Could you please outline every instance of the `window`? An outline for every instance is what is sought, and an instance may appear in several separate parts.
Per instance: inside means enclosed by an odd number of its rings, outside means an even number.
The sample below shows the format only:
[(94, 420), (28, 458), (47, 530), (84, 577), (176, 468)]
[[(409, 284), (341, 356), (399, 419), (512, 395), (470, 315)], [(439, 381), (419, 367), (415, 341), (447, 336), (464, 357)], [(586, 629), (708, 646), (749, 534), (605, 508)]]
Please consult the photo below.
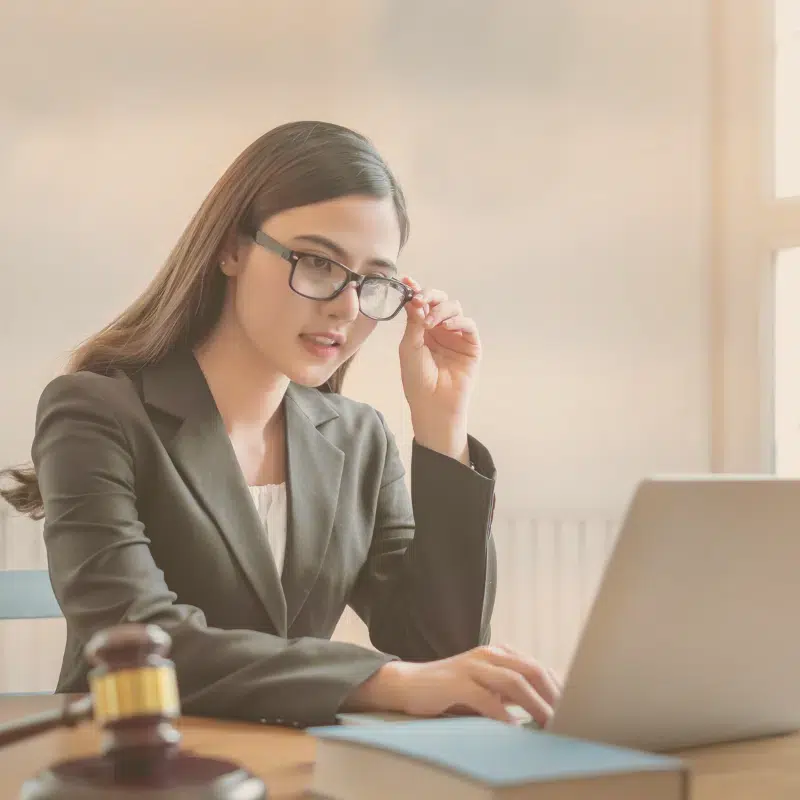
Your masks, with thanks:
[(800, 247), (780, 251), (777, 255), (775, 266), (774, 337), (774, 392), (775, 472), (779, 474), (800, 476)]
[(800, 472), (800, 387), (800, 308), (800, 105), (795, 98), (800, 97), (800, 0), (712, 0), (714, 40), (713, 156), (715, 167), (712, 189), (714, 198), (712, 312), (712, 408), (711, 469), (726, 472)]
[(800, 0), (775, 0), (774, 29), (775, 53), (775, 86), (774, 90), (775, 106), (775, 155), (774, 164), (776, 197), (781, 198), (800, 196), (800, 101), (800, 14)]
[(774, 195), (768, 226), (774, 266), (773, 337), (773, 470), (780, 475), (800, 476), (800, 102), (800, 0), (774, 0), (774, 159), (773, 163)]

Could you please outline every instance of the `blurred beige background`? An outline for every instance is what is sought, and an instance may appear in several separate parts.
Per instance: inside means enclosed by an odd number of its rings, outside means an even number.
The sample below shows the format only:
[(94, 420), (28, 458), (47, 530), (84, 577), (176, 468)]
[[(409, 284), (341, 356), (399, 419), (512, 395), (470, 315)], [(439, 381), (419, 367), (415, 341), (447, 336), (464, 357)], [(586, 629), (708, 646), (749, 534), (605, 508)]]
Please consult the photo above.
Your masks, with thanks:
[[(400, 177), (409, 195), (413, 234), (401, 265), (424, 283), (447, 289), (480, 321), (487, 355), (473, 415), (475, 432), (490, 444), (502, 472), (502, 500), (508, 506), (619, 508), (642, 473), (658, 470), (702, 470), (708, 467), (708, 14), (697, 0), (652, 4), (630, 0), (466, 3), (419, 0), (304, 0), (289, 2), (49, 2), (6, 3), (0, 13), (3, 113), (0, 230), (4, 283), (0, 337), (6, 342), (4, 372), (14, 380), (5, 396), (0, 458), (26, 459), (38, 393), (71, 347), (121, 309), (146, 285), (201, 199), (237, 152), (268, 127), (296, 118), (328, 118), (354, 127), (372, 137)], [(383, 408), (399, 435), (405, 432), (395, 347), (401, 324), (383, 328), (360, 360), (348, 390)]]
[[(761, 378), (751, 368), (758, 353), (747, 284), (715, 268), (714, 253), (720, 230), (714, 202), (720, 114), (725, 87), (715, 82), (718, 44), (727, 11), (715, 0), (500, 0), (468, 3), (451, 0), (229, 0), (216, 2), (104, 0), (5, 0), (0, 9), (0, 335), (3, 345), (0, 463), (27, 460), (38, 394), (74, 346), (127, 305), (147, 283), (209, 188), (237, 153), (266, 128), (297, 118), (329, 119), (355, 128), (372, 137), (406, 187), (412, 219), (412, 237), (401, 263), (407, 272), (458, 297), (480, 324), (487, 352), (472, 417), (472, 432), (491, 447), (499, 470), (497, 532), (502, 568), (495, 633), (564, 666), (627, 499), (641, 476), (666, 472), (702, 472), (722, 466), (760, 470), (764, 431), (758, 409)], [(346, 392), (382, 409), (407, 454), (410, 432), (396, 361), (401, 322), (381, 327), (359, 358)], [(0, 567), (44, 565), (37, 527), (6, 516)], [(32, 674), (32, 655), (0, 665), (0, 687), (48, 681)], [(6, 635), (22, 642), (32, 627), (5, 622)], [(741, 0), (745, 13), (753, 14), (764, 2)], [(726, 297), (740, 304), (725, 316)], [(347, 622), (343, 635), (363, 635)]]

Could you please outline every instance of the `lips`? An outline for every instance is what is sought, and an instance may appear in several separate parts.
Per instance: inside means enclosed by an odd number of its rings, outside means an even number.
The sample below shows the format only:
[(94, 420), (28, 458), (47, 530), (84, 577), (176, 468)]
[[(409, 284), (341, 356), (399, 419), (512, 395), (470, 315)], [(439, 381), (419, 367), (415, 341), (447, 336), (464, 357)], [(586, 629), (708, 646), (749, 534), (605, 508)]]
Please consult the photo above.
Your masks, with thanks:
[(332, 337), (326, 335), (302, 334), (303, 338), (321, 346), (339, 346), (340, 343)]
[(328, 331), (329, 332), (318, 331), (318, 332), (301, 333), (301, 337), (321, 346), (339, 346), (344, 343), (345, 337), (341, 333)]
[(338, 351), (345, 338), (336, 334), (314, 333), (308, 333), (299, 335), (300, 341), (307, 352), (309, 352), (313, 357), (327, 361), (338, 357)]

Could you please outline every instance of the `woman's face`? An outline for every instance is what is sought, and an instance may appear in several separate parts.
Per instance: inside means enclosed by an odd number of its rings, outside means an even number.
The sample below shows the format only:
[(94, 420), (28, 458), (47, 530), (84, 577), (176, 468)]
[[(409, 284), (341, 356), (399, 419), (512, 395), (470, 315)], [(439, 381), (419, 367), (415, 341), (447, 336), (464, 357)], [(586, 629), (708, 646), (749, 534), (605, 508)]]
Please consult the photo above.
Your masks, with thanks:
[[(252, 241), (241, 243), (235, 257), (225, 259), (223, 270), (229, 277), (223, 324), (236, 326), (237, 339), (251, 345), (264, 360), (265, 366), (302, 385), (318, 386), (325, 382), (342, 363), (355, 353), (374, 329), (376, 322), (360, 313), (355, 285), (351, 284), (333, 300), (322, 301), (309, 299), (294, 292), (289, 285), (290, 263)], [(286, 248), (330, 258), (359, 273), (393, 275), (401, 244), (401, 233), (393, 199), (349, 196), (280, 212), (262, 225), (262, 230)], [(337, 343), (330, 347), (327, 337), (333, 337)]]

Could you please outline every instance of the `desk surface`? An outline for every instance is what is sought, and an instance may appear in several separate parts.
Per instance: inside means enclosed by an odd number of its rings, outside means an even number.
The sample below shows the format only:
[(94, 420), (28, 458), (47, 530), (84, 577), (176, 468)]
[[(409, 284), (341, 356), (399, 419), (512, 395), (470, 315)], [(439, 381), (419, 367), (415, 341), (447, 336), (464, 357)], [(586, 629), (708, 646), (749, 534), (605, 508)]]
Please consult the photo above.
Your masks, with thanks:
[[(309, 784), (314, 755), (314, 739), (300, 731), (243, 723), (185, 717), (177, 725), (183, 735), (182, 748), (205, 755), (216, 756), (236, 761), (264, 780), (269, 787), (271, 800), (287, 800), (300, 797)], [(100, 750), (101, 730), (91, 722), (86, 722), (73, 729), (61, 729), (0, 749), (0, 796), (5, 800), (16, 798), (24, 781), (55, 762), (69, 758), (95, 754)], [(0, 696), (0, 724), (61, 706), (62, 698), (51, 695), (31, 696)]]
[[(202, 754), (226, 758), (238, 762), (263, 779), (269, 788), (271, 800), (289, 800), (302, 797), (310, 781), (314, 755), (314, 739), (300, 731), (245, 723), (185, 717), (177, 724), (183, 735), (182, 747)], [(800, 734), (775, 739), (727, 745), (684, 753), (693, 768), (693, 800), (796, 800), (800, 795)], [(62, 729), (41, 735), (0, 750), (0, 798), (11, 800), (17, 796), (24, 781), (46, 767), (63, 759), (94, 754), (99, 751), (101, 735), (99, 728), (89, 721), (73, 729)], [(0, 724), (57, 707), (63, 700), (52, 695), (32, 696), (0, 696)]]

